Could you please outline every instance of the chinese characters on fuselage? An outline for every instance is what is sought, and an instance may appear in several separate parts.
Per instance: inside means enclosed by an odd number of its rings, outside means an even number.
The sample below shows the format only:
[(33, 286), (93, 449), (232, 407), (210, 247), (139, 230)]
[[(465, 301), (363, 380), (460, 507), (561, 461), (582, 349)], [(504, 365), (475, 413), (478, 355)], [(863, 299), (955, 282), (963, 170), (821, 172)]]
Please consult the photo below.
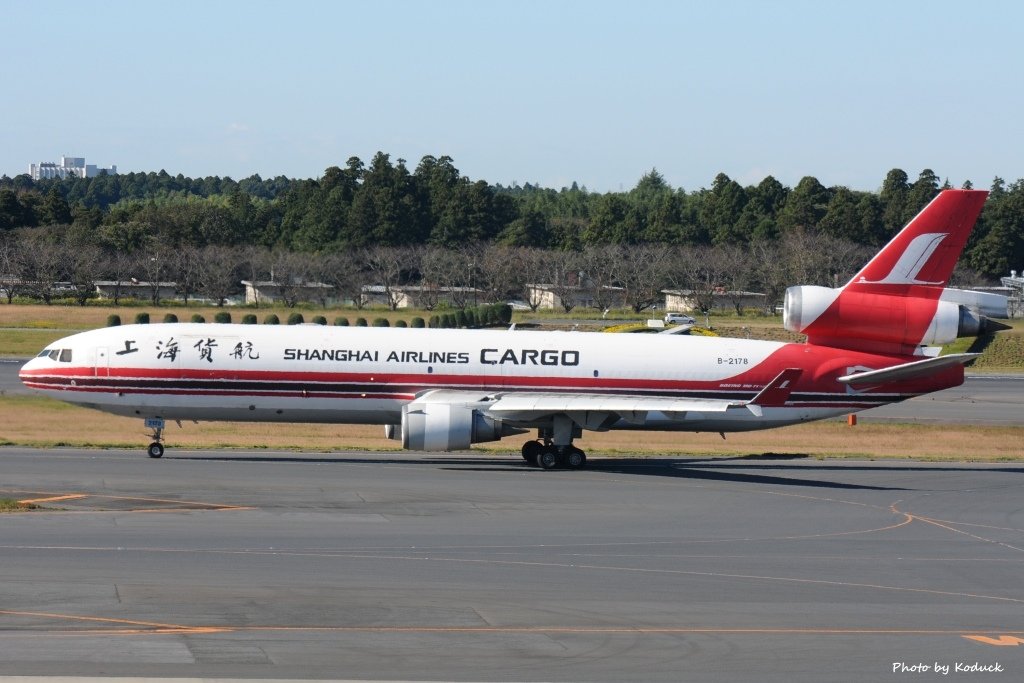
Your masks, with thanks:
[[(186, 358), (178, 340), (171, 336), (156, 342), (155, 347), (157, 360), (165, 360), (172, 363), (176, 361), (179, 357)], [(195, 349), (198, 360), (213, 364), (218, 359), (214, 352), (219, 346), (217, 339), (212, 337), (200, 339), (187, 348)], [(240, 360), (256, 360), (261, 357), (251, 341), (243, 341), (235, 344), (231, 351), (227, 353), (229, 357)], [(134, 340), (125, 342), (125, 351), (120, 351), (116, 355), (122, 355), (140, 350), (131, 346), (137, 342)]]

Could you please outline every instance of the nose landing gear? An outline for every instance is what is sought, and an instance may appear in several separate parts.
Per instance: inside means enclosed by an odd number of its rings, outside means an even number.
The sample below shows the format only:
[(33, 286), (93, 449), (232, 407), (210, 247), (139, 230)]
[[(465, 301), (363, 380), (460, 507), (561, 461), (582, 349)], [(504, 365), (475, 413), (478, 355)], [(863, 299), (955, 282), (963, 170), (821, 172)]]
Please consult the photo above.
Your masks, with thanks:
[(165, 426), (165, 421), (161, 418), (147, 418), (145, 421), (145, 426), (152, 430), (152, 434), (153, 442), (148, 445), (147, 453), (150, 458), (162, 458), (165, 448), (161, 442), (162, 438), (162, 433)]

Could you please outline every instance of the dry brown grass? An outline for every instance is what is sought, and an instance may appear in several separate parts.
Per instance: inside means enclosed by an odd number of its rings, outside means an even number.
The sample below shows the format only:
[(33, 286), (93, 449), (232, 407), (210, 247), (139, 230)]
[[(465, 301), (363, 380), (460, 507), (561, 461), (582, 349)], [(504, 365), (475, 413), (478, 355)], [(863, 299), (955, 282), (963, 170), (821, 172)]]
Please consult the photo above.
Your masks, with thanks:
[(347, 310), (297, 309), (270, 307), (260, 309), (168, 306), (127, 307), (18, 305), (1, 304), (0, 309), (0, 357), (32, 357), (53, 341), (77, 332), (106, 326), (108, 315), (118, 314), (123, 324), (132, 324), (137, 313), (149, 312), (151, 323), (161, 323), (166, 313), (174, 313), (180, 322), (188, 322), (194, 314), (201, 314), (211, 325), (217, 312), (226, 311), (231, 314), (233, 322), (238, 323), (246, 313), (255, 315), (260, 323), (272, 312), (278, 316), (283, 325), (295, 311), (302, 313), (306, 322), (311, 322), (314, 316), (323, 315), (331, 325), (336, 317), (346, 317), (352, 325), (361, 316), (371, 323), (376, 318), (387, 318), (391, 324), (403, 319), (407, 324), (417, 315), (425, 318), (430, 316), (420, 311)]
[(381, 310), (327, 310), (316, 308), (289, 309), (284, 307), (262, 307), (258, 309), (245, 307), (186, 307), (179, 305), (117, 307), (113, 306), (19, 305), (2, 304), (0, 308), (0, 328), (22, 328), (56, 330), (85, 330), (106, 326), (108, 315), (119, 314), (123, 325), (133, 323), (137, 313), (148, 312), (152, 323), (160, 323), (166, 313), (174, 313), (180, 322), (188, 322), (194, 314), (201, 314), (208, 323), (212, 323), (216, 313), (225, 311), (231, 314), (233, 322), (240, 322), (245, 314), (254, 314), (260, 323), (270, 313), (277, 314), (283, 324), (293, 312), (301, 312), (308, 323), (317, 315), (324, 315), (330, 324), (336, 316), (347, 317), (352, 324), (357, 317), (363, 317), (370, 321), (378, 317), (384, 317), (393, 322), (399, 319), (409, 320), (422, 312), (393, 312)]
[[(962, 425), (903, 425), (862, 423), (852, 428), (841, 422), (821, 422), (768, 431), (731, 434), (724, 440), (717, 434), (634, 432), (586, 433), (580, 444), (592, 455), (608, 454), (729, 456), (772, 453), (818, 457), (910, 458), (964, 460), (1002, 460), (1024, 458), (1024, 427), (993, 427)], [(139, 419), (117, 417), (41, 397), (14, 397), (0, 398), (0, 443), (40, 446), (109, 446), (142, 449), (150, 439)], [(398, 450), (400, 444), (383, 438), (383, 428), (374, 426), (243, 423), (184, 423), (183, 428), (170, 424), (164, 435), (169, 448), (265, 448), (275, 450), (297, 449), (319, 451), (358, 450)], [(498, 453), (517, 453), (521, 443), (529, 437), (522, 436), (475, 448)]]

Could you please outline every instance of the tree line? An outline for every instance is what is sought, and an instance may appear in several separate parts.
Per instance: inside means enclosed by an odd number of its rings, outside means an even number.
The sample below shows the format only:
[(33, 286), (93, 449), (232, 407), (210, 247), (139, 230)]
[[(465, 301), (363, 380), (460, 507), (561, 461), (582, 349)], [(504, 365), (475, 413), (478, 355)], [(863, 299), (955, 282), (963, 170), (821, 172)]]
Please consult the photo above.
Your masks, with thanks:
[[(772, 241), (759, 239), (743, 245), (588, 245), (579, 250), (554, 250), (477, 241), (457, 250), (433, 245), (375, 246), (320, 253), (306, 253), (254, 245), (169, 246), (160, 244), (130, 252), (106, 251), (65, 226), (13, 229), (0, 237), (0, 288), (9, 304), (22, 297), (50, 304), (68, 298), (83, 306), (96, 296), (94, 282), (109, 280), (114, 305), (139, 296), (133, 280), (144, 287), (144, 298), (159, 306), (164, 283), (173, 282), (185, 305), (198, 298), (220, 306), (240, 291), (242, 281), (275, 283), (282, 303), (290, 307), (306, 302), (325, 307), (336, 301), (359, 308), (367, 306), (366, 287), (373, 286), (384, 293), (385, 303), (393, 310), (399, 306), (405, 285), (417, 285), (417, 305), (429, 311), (446, 309), (465, 310), (482, 303), (521, 300), (535, 311), (542, 303), (542, 291), (530, 285), (543, 284), (557, 296), (564, 312), (582, 305), (599, 309), (628, 308), (638, 313), (662, 302), (664, 289), (688, 289), (700, 310), (707, 311), (724, 295), (752, 290), (765, 293), (765, 313), (781, 302), (785, 288), (794, 283), (834, 286), (849, 277), (870, 255), (871, 249), (839, 238), (800, 232)], [(736, 293), (735, 310), (741, 314), (742, 295)], [(327, 285), (308, 288), (309, 282)]]
[[(686, 289), (698, 289), (691, 261), (697, 257), (707, 263), (734, 260), (738, 273), (718, 276), (720, 289), (733, 280), (772, 295), (767, 270), (791, 271), (792, 283), (833, 284), (847, 273), (824, 254), (808, 254), (796, 246), (826, 241), (843, 255), (878, 248), (948, 184), (927, 168), (913, 182), (900, 168), (888, 172), (877, 193), (825, 186), (809, 175), (791, 189), (769, 176), (756, 185), (745, 186), (720, 173), (708, 187), (693, 191), (672, 187), (653, 169), (628, 192), (595, 193), (575, 184), (556, 191), (533, 184), (493, 185), (461, 175), (450, 157), (425, 156), (411, 172), (403, 161), (378, 152), (367, 166), (355, 156), (316, 179), (209, 178), (193, 179), (161, 172), (33, 181), (26, 175), (0, 178), (0, 231), (8, 256), (0, 275), (61, 269), (67, 282), (89, 268), (76, 262), (102, 263), (106, 280), (127, 273), (147, 281), (191, 253), (212, 254), (233, 278), (245, 270), (250, 279), (280, 275), (286, 255), (295, 255), (319, 280), (329, 280), (321, 263), (379, 277), (370, 264), (384, 252), (405, 253), (397, 278), (404, 283), (443, 281), (432, 263), (460, 259), (474, 266), (458, 266), (448, 280), (465, 286), (488, 279), (483, 253), (503, 250), (512, 255), (531, 254), (538, 266), (520, 265), (533, 281), (579, 283), (581, 278), (623, 287), (628, 279), (620, 262), (614, 274), (599, 273), (592, 256), (601, 252), (609, 261), (671, 260), (661, 284)], [(1024, 179), (1008, 184), (998, 177), (962, 262), (984, 277), (994, 278), (1024, 266)], [(66, 254), (51, 266), (29, 261), (42, 258), (42, 245)], [(805, 265), (765, 263), (757, 254), (771, 254), (788, 263), (804, 252)], [(188, 283), (194, 268), (181, 266), (175, 279)], [(505, 290), (504, 295), (522, 299), (522, 291)]]

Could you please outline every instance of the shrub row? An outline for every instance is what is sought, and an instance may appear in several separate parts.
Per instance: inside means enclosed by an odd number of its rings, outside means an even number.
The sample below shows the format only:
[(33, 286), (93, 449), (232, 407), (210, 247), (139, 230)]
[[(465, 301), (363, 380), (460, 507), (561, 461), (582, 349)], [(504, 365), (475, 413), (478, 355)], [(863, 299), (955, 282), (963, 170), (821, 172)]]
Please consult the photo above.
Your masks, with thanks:
[(479, 328), (491, 326), (505, 326), (511, 323), (512, 309), (508, 304), (489, 304), (463, 310), (431, 316), (428, 322), (428, 328)]
[[(506, 325), (510, 324), (512, 309), (506, 304), (492, 304), (433, 316), (427, 321), (418, 316), (412, 318), (410, 322), (399, 320), (394, 323), (394, 327), (407, 328), (476, 328), (494, 325)], [(231, 312), (219, 311), (214, 316), (214, 323), (228, 324), (232, 322)], [(288, 316), (287, 325), (303, 324), (305, 320), (302, 313), (296, 312)], [(148, 312), (140, 312), (135, 315), (134, 324), (150, 324), (150, 316)], [(112, 314), (107, 317), (107, 327), (119, 326), (123, 323), (119, 314)], [(278, 315), (271, 313), (261, 321), (266, 325), (280, 325), (281, 321)], [(372, 320), (373, 327), (388, 327), (392, 325), (387, 318), (379, 317)], [(253, 325), (257, 324), (257, 316), (253, 314), (244, 314), (240, 323)], [(175, 313), (166, 313), (163, 317), (163, 323), (176, 323), (180, 321)], [(350, 326), (348, 318), (339, 316), (333, 319), (333, 326)], [(313, 324), (327, 325), (327, 319), (321, 314), (310, 319)], [(354, 326), (364, 327), (372, 326), (363, 316), (355, 319)], [(192, 323), (206, 323), (205, 317), (197, 313), (192, 315), (190, 319)]]

